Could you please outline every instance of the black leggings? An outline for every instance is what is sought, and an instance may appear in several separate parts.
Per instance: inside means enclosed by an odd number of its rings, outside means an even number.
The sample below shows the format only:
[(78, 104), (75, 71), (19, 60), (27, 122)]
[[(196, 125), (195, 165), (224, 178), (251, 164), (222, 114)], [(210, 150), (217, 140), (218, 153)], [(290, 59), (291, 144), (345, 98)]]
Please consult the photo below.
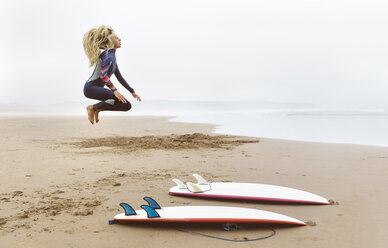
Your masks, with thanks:
[(97, 79), (86, 83), (84, 87), (84, 95), (88, 98), (99, 100), (101, 100), (102, 101), (98, 103), (93, 105), (93, 109), (96, 110), (98, 109), (102, 111), (127, 111), (131, 109), (131, 105), (129, 102), (125, 103), (122, 102), (117, 99), (114, 95), (113, 91), (105, 88), (104, 89), (105, 83), (99, 79)]

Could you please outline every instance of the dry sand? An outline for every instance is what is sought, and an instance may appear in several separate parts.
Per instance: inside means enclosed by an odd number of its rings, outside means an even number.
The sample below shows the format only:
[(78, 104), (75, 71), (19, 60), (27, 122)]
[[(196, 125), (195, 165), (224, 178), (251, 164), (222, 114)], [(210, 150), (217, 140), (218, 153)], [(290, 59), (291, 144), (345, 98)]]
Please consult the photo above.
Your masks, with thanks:
[[(83, 117), (55, 118), (9, 118), (1, 117), (0, 125), (0, 247), (258, 247), (386, 247), (388, 240), (387, 221), (388, 193), (387, 180), (388, 148), (288, 141), (245, 137), (219, 136), (212, 134), (213, 125), (167, 122), (168, 118), (150, 117), (102, 117), (101, 122), (93, 126)], [(305, 227), (275, 226), (276, 236), (261, 241), (238, 243), (217, 240), (178, 231), (171, 225), (140, 224), (124, 225), (108, 225), (108, 221), (116, 214), (122, 212), (119, 203), (126, 202), (134, 206), (144, 205), (143, 196), (151, 196), (163, 206), (192, 205), (222, 205), (254, 208), (277, 212), (317, 224)], [(225, 181), (265, 183), (292, 187), (312, 192), (338, 202), (338, 205), (320, 206), (248, 202), (216, 201), (169, 196), (167, 192), (173, 185), (171, 178), (178, 178), (184, 181), (193, 181), (191, 173), (199, 173), (210, 181)], [(178, 225), (183, 228), (232, 239), (253, 238), (270, 234), (267, 226), (254, 225), (237, 231), (226, 232), (218, 225)]]

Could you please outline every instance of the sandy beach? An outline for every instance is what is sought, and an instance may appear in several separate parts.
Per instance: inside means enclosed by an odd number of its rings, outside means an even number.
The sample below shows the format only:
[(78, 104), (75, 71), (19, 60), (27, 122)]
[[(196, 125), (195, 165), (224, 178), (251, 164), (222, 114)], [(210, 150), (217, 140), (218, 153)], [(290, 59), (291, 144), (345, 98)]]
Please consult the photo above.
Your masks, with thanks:
[[(91, 125), (85, 117), (29, 117), (0, 117), (0, 247), (258, 247), (385, 247), (388, 240), (388, 232), (385, 226), (388, 220), (387, 208), (388, 148), (367, 146), (303, 142), (247, 137), (224, 136), (212, 133), (214, 125), (169, 122), (167, 117), (110, 117), (102, 116), (99, 124)], [(144, 203), (143, 196), (153, 197), (161, 206), (206, 205), (248, 207), (281, 213), (314, 224), (302, 227), (286, 226), (275, 226), (276, 236), (259, 241), (235, 243), (213, 239), (178, 231), (174, 225), (146, 224), (108, 225), (108, 221), (123, 211), (118, 203), (125, 202), (137, 207)], [(193, 181), (192, 173), (202, 174), (209, 181), (223, 181), (261, 183), (291, 187), (315, 193), (338, 203), (333, 205), (305, 205), (253, 202), (210, 200), (172, 196), (167, 193), (174, 184), (171, 179), (178, 178), (184, 181)], [(218, 225), (184, 225), (185, 229), (197, 231), (212, 235), (233, 239), (256, 238), (270, 233), (267, 225), (248, 226), (244, 229), (227, 232)]]

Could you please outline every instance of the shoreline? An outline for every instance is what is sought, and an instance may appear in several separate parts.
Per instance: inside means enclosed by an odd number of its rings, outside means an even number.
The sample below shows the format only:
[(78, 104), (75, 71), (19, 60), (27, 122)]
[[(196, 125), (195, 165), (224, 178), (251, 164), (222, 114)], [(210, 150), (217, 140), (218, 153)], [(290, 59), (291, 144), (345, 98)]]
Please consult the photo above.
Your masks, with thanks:
[[(276, 227), (277, 235), (269, 239), (247, 244), (269, 247), (327, 247), (331, 246), (346, 247), (384, 247), (387, 240), (385, 207), (387, 203), (386, 164), (388, 160), (388, 148), (358, 145), (307, 142), (258, 138), (260, 142), (243, 144), (228, 149), (220, 148), (142, 149), (120, 152), (103, 147), (91, 148), (81, 148), (63, 144), (92, 138), (126, 136), (130, 137), (183, 135), (191, 133), (198, 133), (214, 136), (215, 125), (192, 123), (171, 122), (169, 117), (142, 116), (118, 117), (104, 116), (98, 124), (92, 126), (85, 117), (39, 118), (0, 118), (0, 179), (1, 183), (0, 234), (3, 244), (9, 247), (84, 247), (91, 244), (97, 247), (127, 247), (128, 242), (139, 247), (161, 246), (166, 247), (195, 247), (199, 245), (215, 247), (234, 247), (236, 244), (178, 232), (172, 227), (141, 225), (108, 225), (107, 221), (123, 210), (117, 205), (124, 201), (134, 206), (141, 206), (144, 196), (153, 197), (161, 206), (200, 205), (236, 206), (260, 209), (283, 214), (305, 221), (312, 221), (318, 225), (299, 228), (291, 227)], [(257, 202), (213, 201), (208, 199), (185, 198), (168, 195), (168, 189), (173, 186), (172, 178), (178, 178), (184, 181), (193, 181), (191, 173), (199, 173), (209, 181), (251, 182), (286, 186), (311, 192), (340, 203), (339, 205), (321, 206), (280, 204)], [(252, 230), (230, 233), (214, 227), (201, 226), (198, 231), (204, 230), (212, 235), (233, 238), (244, 237), (253, 238), (266, 233), (261, 225)]]
[[(300, 142), (311, 143), (317, 143), (339, 145), (349, 145), (370, 147), (383, 148), (388, 148), (388, 145), (379, 145), (369, 144), (355, 143), (337, 142), (315, 141), (311, 140), (293, 139), (278, 138), (262, 136), (248, 135), (244, 135), (225, 132), (217, 132), (216, 127), (222, 128), (225, 125), (215, 123), (207, 122), (188, 122), (177, 120), (180, 116), (178, 115), (154, 115), (150, 114), (138, 115), (125, 116), (117, 114), (117, 115), (113, 115), (102, 117), (105, 118), (159, 118), (167, 118), (168, 122), (176, 123), (189, 124), (208, 125), (213, 127), (212, 133), (217, 134), (232, 135), (244, 137), (248, 137), (266, 139), (282, 141)], [(36, 113), (29, 115), (25, 116), (24, 112), (19, 115), (1, 115), (2, 113), (0, 111), (0, 119), (10, 119), (17, 118), (21, 119), (38, 118), (67, 118), (65, 119), (74, 118), (78, 118), (85, 119), (85, 114), (49, 114), (45, 113), (37, 114)]]

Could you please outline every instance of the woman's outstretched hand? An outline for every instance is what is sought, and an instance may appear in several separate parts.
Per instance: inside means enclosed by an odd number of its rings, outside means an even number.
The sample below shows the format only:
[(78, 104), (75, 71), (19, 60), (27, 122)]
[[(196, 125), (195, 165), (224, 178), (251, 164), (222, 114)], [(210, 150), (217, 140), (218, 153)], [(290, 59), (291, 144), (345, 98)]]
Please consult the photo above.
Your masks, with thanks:
[(116, 98), (120, 101), (124, 103), (127, 103), (127, 99), (120, 93), (116, 90), (115, 92), (114, 90), (114, 94)]
[(132, 95), (136, 100), (141, 101), (141, 100), (140, 96), (135, 93), (132, 93)]

